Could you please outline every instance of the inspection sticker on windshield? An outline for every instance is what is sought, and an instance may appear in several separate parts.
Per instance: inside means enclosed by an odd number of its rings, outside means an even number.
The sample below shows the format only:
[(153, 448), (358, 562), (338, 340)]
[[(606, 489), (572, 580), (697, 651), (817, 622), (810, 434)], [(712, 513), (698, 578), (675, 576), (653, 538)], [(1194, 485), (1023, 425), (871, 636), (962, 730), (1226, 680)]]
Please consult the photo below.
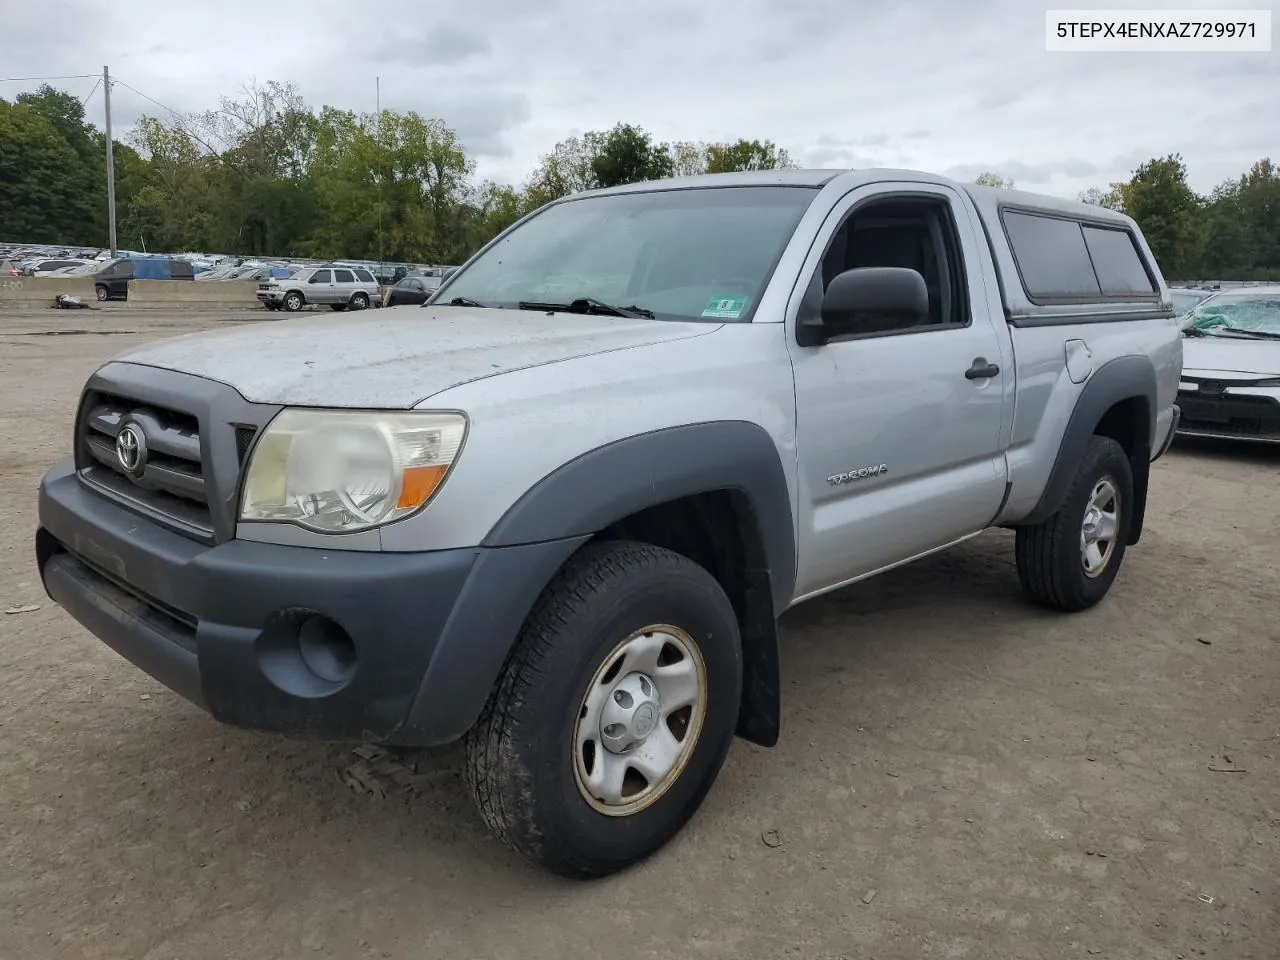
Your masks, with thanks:
[(737, 297), (712, 297), (700, 315), (705, 318), (736, 319), (746, 313), (748, 298), (739, 296)]

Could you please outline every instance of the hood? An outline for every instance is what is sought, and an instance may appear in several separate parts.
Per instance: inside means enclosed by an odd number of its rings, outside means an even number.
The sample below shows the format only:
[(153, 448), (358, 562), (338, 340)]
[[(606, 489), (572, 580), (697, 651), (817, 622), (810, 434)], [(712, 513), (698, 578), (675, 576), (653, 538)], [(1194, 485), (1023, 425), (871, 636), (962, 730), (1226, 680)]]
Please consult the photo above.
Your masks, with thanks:
[(1266, 340), (1236, 339), (1210, 336), (1201, 337), (1186, 337), (1183, 343), (1183, 372), (1189, 374), (1200, 372), (1236, 373), (1266, 377), (1280, 377), (1280, 340)]
[(714, 333), (720, 325), (482, 308), (406, 306), (251, 324), (168, 339), (119, 356), (116, 360), (188, 373), (230, 385), (249, 401), (293, 405), (408, 409), (426, 398), (462, 383), (577, 357)]

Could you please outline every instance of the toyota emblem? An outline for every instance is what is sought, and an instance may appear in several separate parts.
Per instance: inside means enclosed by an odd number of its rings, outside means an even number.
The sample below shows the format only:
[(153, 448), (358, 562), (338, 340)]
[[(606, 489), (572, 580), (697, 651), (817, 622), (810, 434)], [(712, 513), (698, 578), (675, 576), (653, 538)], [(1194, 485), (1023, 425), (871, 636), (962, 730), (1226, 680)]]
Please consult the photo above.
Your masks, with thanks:
[(119, 432), (116, 439), (115, 450), (117, 459), (122, 469), (128, 474), (136, 476), (140, 474), (145, 467), (147, 451), (144, 436), (140, 429), (136, 425), (127, 424)]

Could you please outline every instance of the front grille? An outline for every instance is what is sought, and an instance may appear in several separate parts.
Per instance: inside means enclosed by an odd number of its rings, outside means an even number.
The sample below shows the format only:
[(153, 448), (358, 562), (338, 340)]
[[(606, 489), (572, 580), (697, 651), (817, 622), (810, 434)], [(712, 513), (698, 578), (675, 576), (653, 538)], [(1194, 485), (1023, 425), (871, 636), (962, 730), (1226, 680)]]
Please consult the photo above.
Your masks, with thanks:
[(1180, 392), (1177, 401), (1183, 415), (1179, 427), (1180, 432), (1249, 439), (1280, 441), (1280, 404), (1263, 397), (1227, 395), (1207, 396), (1198, 392)]
[[(190, 414), (114, 395), (98, 393), (86, 395), (82, 416), (80, 439), (83, 453), (81, 472), (83, 478), (112, 497), (151, 514), (188, 533), (204, 539), (213, 539), (213, 526), (203, 464), (199, 421)], [(124, 445), (120, 434), (129, 427), (128, 445)], [(131, 448), (137, 464), (127, 463)]]

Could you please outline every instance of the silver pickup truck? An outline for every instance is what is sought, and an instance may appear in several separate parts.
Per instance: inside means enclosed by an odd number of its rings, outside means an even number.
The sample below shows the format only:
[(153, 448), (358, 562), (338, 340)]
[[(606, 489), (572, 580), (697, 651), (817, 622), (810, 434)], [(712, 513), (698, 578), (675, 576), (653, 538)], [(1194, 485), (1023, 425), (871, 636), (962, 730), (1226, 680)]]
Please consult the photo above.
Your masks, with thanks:
[(1182, 347), (1165, 283), (1135, 222), (1107, 209), (896, 170), (763, 172), (679, 179), (574, 195), (532, 213), (479, 251), (422, 306), (228, 329), (146, 346), (98, 368), (82, 390), (70, 456), (41, 481), (36, 556), (48, 595), (115, 650), (223, 722), (294, 736), (420, 746), (465, 740), (467, 784), (490, 828), (514, 850), (562, 875), (605, 875), (653, 853), (681, 829), (711, 787), (735, 735), (769, 747), (780, 738), (778, 615), (793, 605), (969, 539), (992, 527), (1014, 528), (1019, 580), (1035, 602), (1073, 612), (1101, 601), (1142, 531), (1150, 468), (1173, 437)]

